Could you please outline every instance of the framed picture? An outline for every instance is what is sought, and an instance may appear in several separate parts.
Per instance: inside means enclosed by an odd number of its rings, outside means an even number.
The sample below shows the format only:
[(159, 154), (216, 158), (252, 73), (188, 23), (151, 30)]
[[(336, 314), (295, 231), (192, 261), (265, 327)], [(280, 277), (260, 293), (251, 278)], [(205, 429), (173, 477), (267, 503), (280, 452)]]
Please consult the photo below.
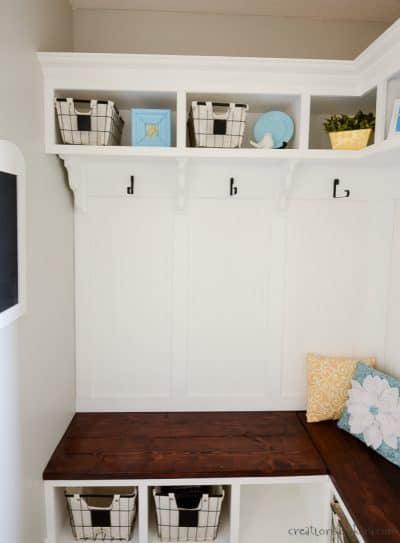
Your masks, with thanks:
[(25, 307), (25, 169), (23, 156), (17, 147), (11, 142), (0, 140), (0, 328), (6, 326), (23, 314)]
[(171, 111), (163, 109), (132, 109), (132, 145), (146, 147), (171, 147)]
[(400, 135), (400, 99), (396, 99), (394, 103), (392, 115), (389, 132), (389, 137), (393, 137), (399, 135)]

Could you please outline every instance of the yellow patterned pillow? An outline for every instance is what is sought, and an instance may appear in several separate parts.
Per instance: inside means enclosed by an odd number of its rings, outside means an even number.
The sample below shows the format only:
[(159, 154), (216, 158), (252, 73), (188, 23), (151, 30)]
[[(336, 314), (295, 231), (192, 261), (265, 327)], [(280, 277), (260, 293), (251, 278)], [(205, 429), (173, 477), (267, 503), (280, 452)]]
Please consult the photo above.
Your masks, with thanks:
[(376, 367), (376, 359), (372, 357), (364, 358), (332, 357), (309, 353), (307, 357), (308, 381), (307, 416), (307, 422), (316, 422), (326, 420), (336, 420), (340, 418), (343, 409), (347, 400), (348, 391), (351, 387), (351, 381), (357, 361), (361, 361), (371, 367)]

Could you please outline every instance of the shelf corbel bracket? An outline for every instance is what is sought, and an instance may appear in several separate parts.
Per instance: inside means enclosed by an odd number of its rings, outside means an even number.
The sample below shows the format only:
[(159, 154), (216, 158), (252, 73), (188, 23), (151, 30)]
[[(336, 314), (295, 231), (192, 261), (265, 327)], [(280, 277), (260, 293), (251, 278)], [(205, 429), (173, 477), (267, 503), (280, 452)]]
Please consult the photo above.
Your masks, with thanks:
[(279, 199), (279, 206), (281, 211), (286, 211), (289, 197), (293, 186), (294, 180), (294, 175), (297, 165), (297, 160), (291, 160), (288, 164), (286, 173), (285, 174), (284, 186), (280, 192)]
[(74, 202), (75, 210), (82, 212), (87, 212), (87, 182), (86, 173), (84, 165), (80, 159), (76, 157), (64, 156), (59, 156), (64, 162), (65, 167), (68, 173), (68, 183), (74, 195)]
[(182, 158), (177, 158), (177, 180), (178, 186), (177, 207), (178, 211), (182, 212), (184, 210), (186, 201), (186, 159)]

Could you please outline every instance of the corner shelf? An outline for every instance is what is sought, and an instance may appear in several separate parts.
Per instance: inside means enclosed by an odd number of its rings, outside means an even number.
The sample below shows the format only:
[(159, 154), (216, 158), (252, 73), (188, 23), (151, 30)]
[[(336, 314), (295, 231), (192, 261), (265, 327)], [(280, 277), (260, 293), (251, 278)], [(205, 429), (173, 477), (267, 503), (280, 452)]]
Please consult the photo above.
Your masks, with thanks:
[[(400, 96), (400, 22), (394, 24), (356, 59), (349, 61), (232, 58), (226, 57), (199, 57), (156, 55), (61, 53), (38, 53), (44, 76), (44, 100), (46, 153), (70, 156), (105, 157), (194, 159), (282, 161), (344, 161), (371, 158), (371, 162), (385, 164), (387, 159), (398, 163), (400, 145), (397, 139), (387, 140), (387, 131), (394, 100)], [(68, 96), (114, 100), (126, 123), (121, 147), (90, 147), (62, 145), (57, 129), (54, 102), (55, 97)], [(242, 149), (208, 149), (187, 147), (187, 120), (191, 101), (198, 99), (249, 103), (248, 122)], [(341, 112), (354, 113), (360, 108), (376, 112), (375, 143), (360, 151), (334, 151), (329, 148), (329, 140), (323, 132), (322, 121), (328, 115)], [(130, 109), (137, 107), (154, 108), (159, 107), (172, 109), (172, 148), (136, 148), (130, 146)], [(295, 120), (295, 134), (287, 149), (250, 149), (251, 128), (259, 115), (275, 108), (287, 112)]]

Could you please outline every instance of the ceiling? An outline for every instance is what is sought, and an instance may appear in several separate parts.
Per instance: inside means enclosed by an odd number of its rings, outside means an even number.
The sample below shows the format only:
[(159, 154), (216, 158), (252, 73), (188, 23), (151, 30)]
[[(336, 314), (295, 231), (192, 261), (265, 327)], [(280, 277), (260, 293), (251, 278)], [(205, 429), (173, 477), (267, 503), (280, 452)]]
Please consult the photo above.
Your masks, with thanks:
[(400, 0), (70, 0), (74, 9), (123, 9), (147, 11), (163, 11), (220, 14), (241, 15), (260, 15), (315, 18), (322, 19), (335, 19), (357, 21), (378, 21), (390, 23), (400, 17)]

